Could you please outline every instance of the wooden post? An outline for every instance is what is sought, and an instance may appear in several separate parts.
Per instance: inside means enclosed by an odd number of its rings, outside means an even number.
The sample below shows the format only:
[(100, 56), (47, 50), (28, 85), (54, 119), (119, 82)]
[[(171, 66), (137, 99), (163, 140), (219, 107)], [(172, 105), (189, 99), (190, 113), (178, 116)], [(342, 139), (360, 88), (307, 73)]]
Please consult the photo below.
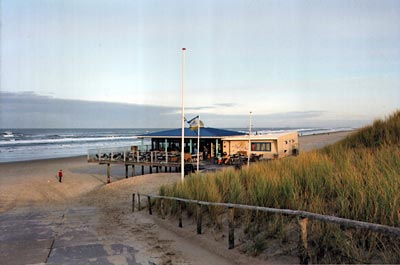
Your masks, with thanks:
[(144, 175), (144, 165), (142, 165), (142, 169), (141, 172), (142, 170), (142, 175)]
[(156, 166), (156, 173), (159, 173), (159, 168), (160, 167)]
[(110, 172), (110, 165), (108, 162), (107, 167), (107, 183), (111, 183)]
[(128, 165), (125, 165), (125, 173), (127, 179), (128, 177)]
[(147, 196), (148, 200), (148, 206), (149, 214), (152, 215), (152, 211), (151, 198), (150, 196)]
[(197, 204), (197, 234), (201, 234), (202, 232), (202, 209), (201, 204)]
[(140, 193), (138, 193), (138, 211), (142, 210), (141, 209), (141, 206)]
[(167, 172), (167, 166), (165, 166), (165, 172)]
[(233, 249), (234, 247), (234, 209), (233, 207), (229, 207), (228, 212), (229, 231), (228, 244), (228, 249)]
[(132, 177), (136, 176), (135, 175), (135, 165), (132, 165)]
[(152, 165), (153, 163), (153, 154), (155, 153), (151, 152), (150, 153), (150, 161)]
[(152, 166), (150, 164), (149, 169), (149, 173), (152, 174)]
[(309, 260), (308, 249), (307, 234), (307, 230), (308, 218), (299, 216), (301, 217), (298, 217), (299, 230), (299, 234), (298, 251), (299, 249), (298, 255), (300, 260), (300, 264), (308, 264)]
[(160, 203), (161, 217), (163, 219), (165, 219), (165, 213), (164, 204), (164, 200), (162, 199), (160, 199)]
[(135, 193), (133, 193), (132, 196), (132, 212), (134, 212), (135, 204)]
[(182, 202), (180, 201), (178, 201), (178, 213), (179, 223), (179, 227), (182, 228)]
[(170, 165), (169, 170), (170, 174), (172, 171), (172, 167)]

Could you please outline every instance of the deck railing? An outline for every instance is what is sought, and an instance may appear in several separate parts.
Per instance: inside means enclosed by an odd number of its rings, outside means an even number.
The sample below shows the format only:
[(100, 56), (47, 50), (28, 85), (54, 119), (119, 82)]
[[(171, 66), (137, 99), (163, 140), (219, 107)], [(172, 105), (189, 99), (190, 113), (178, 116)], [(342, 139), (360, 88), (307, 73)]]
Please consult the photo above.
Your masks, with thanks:
[(138, 150), (132, 151), (129, 145), (128, 147), (124, 147), (105, 148), (93, 149), (89, 149), (87, 157), (88, 161), (99, 162), (125, 162), (129, 161), (136, 162), (161, 162), (170, 161), (179, 155), (175, 152), (168, 152), (168, 153), (161, 151), (140, 151)]
[(308, 264), (309, 259), (307, 239), (307, 233), (308, 219), (318, 220), (324, 222), (334, 223), (346, 227), (359, 228), (384, 234), (390, 236), (400, 238), (400, 228), (378, 224), (342, 218), (338, 217), (313, 213), (299, 210), (281, 209), (248, 205), (228, 203), (224, 203), (201, 201), (181, 198), (147, 194), (133, 193), (132, 196), (132, 213), (135, 209), (135, 196), (137, 195), (138, 199), (137, 204), (137, 209), (141, 211), (141, 201), (140, 197), (147, 197), (147, 205), (150, 216), (152, 213), (152, 199), (160, 199), (160, 209), (162, 218), (165, 218), (165, 209), (164, 200), (168, 200), (177, 201), (179, 204), (178, 211), (179, 227), (182, 227), (182, 204), (185, 203), (193, 204), (197, 205), (196, 213), (197, 225), (197, 234), (202, 234), (202, 206), (216, 206), (228, 208), (228, 225), (229, 229), (228, 242), (228, 248), (230, 249), (234, 248), (234, 209), (254, 210), (264, 212), (296, 216), (298, 219), (298, 224), (300, 231), (298, 245), (298, 255), (300, 259), (300, 264)]
[(87, 155), (88, 160), (96, 160), (100, 161), (104, 160), (105, 161), (109, 160), (111, 161), (120, 159), (124, 159), (124, 155), (125, 153), (125, 158), (130, 151), (131, 146), (122, 146), (120, 147), (112, 147), (102, 148), (92, 149), (88, 149), (88, 157)]

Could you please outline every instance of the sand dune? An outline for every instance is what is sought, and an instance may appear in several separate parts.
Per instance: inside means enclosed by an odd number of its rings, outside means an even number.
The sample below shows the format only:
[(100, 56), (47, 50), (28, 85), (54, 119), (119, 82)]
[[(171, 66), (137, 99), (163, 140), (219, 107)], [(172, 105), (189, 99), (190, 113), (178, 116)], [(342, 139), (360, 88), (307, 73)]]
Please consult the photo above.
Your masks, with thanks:
[[(0, 164), (0, 215), (11, 212), (16, 214), (30, 212), (62, 212), (64, 229), (55, 232), (54, 242), (67, 242), (67, 232), (72, 233), (86, 223), (83, 235), (78, 233), (73, 241), (76, 247), (87, 241), (101, 245), (105, 251), (107, 259), (119, 264), (127, 263), (128, 254), (124, 253), (115, 254), (111, 247), (118, 243), (124, 244), (125, 249), (135, 249), (134, 259), (137, 264), (147, 264), (151, 262), (158, 264), (263, 264), (266, 262), (240, 254), (238, 249), (227, 250), (226, 236), (223, 231), (217, 235), (209, 229), (205, 228), (205, 234), (200, 236), (196, 235), (193, 220), (186, 218), (185, 229), (178, 229), (176, 223), (163, 220), (155, 216), (149, 216), (146, 211), (131, 213), (131, 194), (138, 191), (142, 193), (157, 193), (160, 185), (170, 185), (180, 180), (180, 173), (163, 173), (139, 176), (125, 179), (123, 167), (112, 166), (112, 184), (106, 184), (106, 167), (95, 164), (88, 164), (85, 157), (69, 158)], [(304, 136), (299, 139), (301, 152), (312, 150), (344, 138), (350, 132), (341, 132), (322, 135)], [(290, 263), (298, 261), (290, 257), (270, 260), (271, 263)], [(54, 258), (60, 257), (61, 250), (71, 246), (67, 244), (53, 250)], [(63, 183), (58, 182), (57, 173), (59, 169), (63, 169), (64, 175)], [(7, 242), (2, 242), (2, 251), (7, 253)]]

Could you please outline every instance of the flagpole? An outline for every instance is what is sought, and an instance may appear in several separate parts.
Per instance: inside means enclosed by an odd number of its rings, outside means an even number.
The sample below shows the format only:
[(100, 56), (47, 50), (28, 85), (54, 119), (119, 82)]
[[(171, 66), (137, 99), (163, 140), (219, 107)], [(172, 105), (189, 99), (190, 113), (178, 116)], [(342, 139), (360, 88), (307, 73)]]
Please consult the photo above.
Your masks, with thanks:
[(201, 127), (200, 113), (198, 116), (198, 133), (197, 148), (197, 172), (196, 170), (197, 174), (199, 170), (199, 159), (200, 143), (200, 125)]
[(184, 179), (184, 76), (185, 58), (185, 54), (186, 48), (182, 48), (182, 94), (181, 92), (182, 100), (181, 98), (182, 106), (182, 113), (181, 122), (182, 130), (181, 149), (181, 181), (185, 180)]
[(248, 149), (248, 156), (247, 167), (249, 168), (250, 163), (251, 147), (251, 135), (252, 119), (252, 111), (250, 111), (249, 124), (249, 137), (248, 142), (249, 146)]

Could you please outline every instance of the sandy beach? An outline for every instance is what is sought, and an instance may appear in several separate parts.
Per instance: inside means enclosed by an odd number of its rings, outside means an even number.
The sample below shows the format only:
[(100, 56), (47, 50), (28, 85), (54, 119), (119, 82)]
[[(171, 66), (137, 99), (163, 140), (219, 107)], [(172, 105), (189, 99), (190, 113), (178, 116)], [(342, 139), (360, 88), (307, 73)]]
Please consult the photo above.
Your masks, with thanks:
[(340, 132), (329, 133), (310, 135), (300, 136), (299, 139), (300, 152), (305, 152), (317, 149), (323, 148), (323, 147), (337, 142), (343, 139), (350, 134), (354, 132), (355, 131), (342, 131)]
[[(17, 242), (17, 238), (0, 237), (1, 260), (6, 260), (8, 264), (22, 264), (27, 260), (31, 263), (68, 264), (91, 260), (103, 264), (266, 264), (264, 261), (241, 254), (238, 249), (228, 250), (224, 231), (217, 235), (206, 228), (204, 235), (196, 235), (192, 219), (187, 219), (184, 229), (177, 228), (177, 224), (160, 218), (156, 215), (150, 216), (145, 210), (131, 213), (131, 196), (132, 192), (157, 193), (160, 185), (171, 185), (180, 179), (180, 173), (162, 173), (125, 178), (124, 167), (112, 166), (112, 184), (106, 184), (106, 166), (87, 163), (86, 157), (68, 158), (9, 163), (0, 164), (0, 230), (5, 234), (13, 224), (9, 220), (39, 212), (43, 217), (38, 218), (41, 228), (44, 221), (48, 222), (51, 230), (41, 242), (53, 242), (44, 248), (48, 253), (32, 259), (29, 248), (16, 251), (12, 242)], [(350, 131), (299, 137), (300, 153), (316, 149), (343, 139)], [(99, 247), (101, 255), (107, 263), (101, 261), (100, 257), (77, 256), (76, 260), (67, 252), (83, 246)], [(287, 263), (298, 262), (294, 257), (280, 257), (276, 259), (270, 259), (268, 263)], [(57, 174), (60, 168), (64, 173), (64, 181), (59, 184)], [(121, 251), (117, 251), (118, 246), (121, 246)]]

